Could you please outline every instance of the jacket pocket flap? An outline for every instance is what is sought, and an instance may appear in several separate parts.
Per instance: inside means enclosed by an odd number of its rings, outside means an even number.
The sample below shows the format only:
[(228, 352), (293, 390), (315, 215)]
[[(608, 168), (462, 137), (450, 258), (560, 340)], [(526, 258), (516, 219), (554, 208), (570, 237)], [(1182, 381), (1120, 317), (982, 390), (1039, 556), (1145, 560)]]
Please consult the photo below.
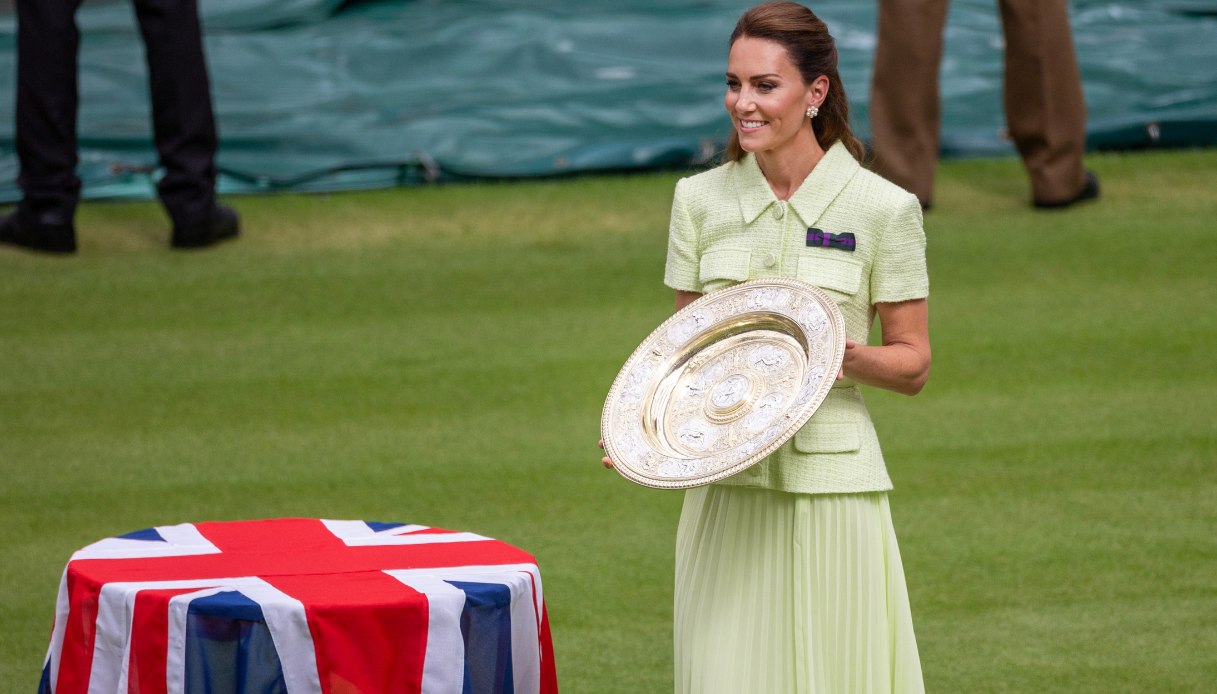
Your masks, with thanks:
[(817, 422), (814, 417), (794, 435), (794, 447), (797, 451), (805, 453), (842, 453), (858, 451), (860, 447), (860, 437), (857, 424), (850, 422)]
[(860, 261), (843, 258), (811, 257), (804, 256), (799, 258), (798, 269), (798, 279), (825, 289), (829, 289), (850, 295), (856, 294), (860, 287), (862, 274), (862, 265)]
[(705, 282), (716, 279), (726, 279), (740, 281), (748, 280), (751, 251), (746, 249), (716, 249), (705, 252), (701, 257), (699, 271), (701, 281)]

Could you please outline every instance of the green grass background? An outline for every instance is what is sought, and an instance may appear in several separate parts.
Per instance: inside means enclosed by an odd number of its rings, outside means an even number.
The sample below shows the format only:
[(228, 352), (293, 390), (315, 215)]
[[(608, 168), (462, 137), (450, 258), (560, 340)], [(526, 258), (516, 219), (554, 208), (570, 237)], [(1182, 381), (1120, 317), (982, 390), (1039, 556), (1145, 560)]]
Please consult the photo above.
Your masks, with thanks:
[[(61, 569), (73, 550), (101, 537), (182, 521), (298, 516), (416, 522), (488, 534), (533, 551), (542, 566), (563, 692), (670, 692), (672, 548), (680, 494), (639, 488), (600, 468), (596, 444), (602, 398), (631, 349), (671, 312), (672, 293), (661, 285), (668, 209), (676, 173), (646, 175), (411, 189), (334, 195), (237, 198), (248, 232), (238, 242), (198, 253), (169, 252), (164, 214), (151, 203), (86, 204), (78, 214), (81, 248), (76, 257), (56, 259), (0, 248), (0, 692), (32, 692), (38, 683)], [(927, 687), (932, 692), (1205, 692), (1217, 682), (1217, 150), (1091, 157), (1104, 185), (1102, 202), (1050, 214), (1028, 208), (1025, 177), (1014, 159), (944, 164), (935, 209), (927, 216), (934, 367), (928, 387), (917, 398), (867, 391), (897, 488), (891, 497), (906, 568)]]

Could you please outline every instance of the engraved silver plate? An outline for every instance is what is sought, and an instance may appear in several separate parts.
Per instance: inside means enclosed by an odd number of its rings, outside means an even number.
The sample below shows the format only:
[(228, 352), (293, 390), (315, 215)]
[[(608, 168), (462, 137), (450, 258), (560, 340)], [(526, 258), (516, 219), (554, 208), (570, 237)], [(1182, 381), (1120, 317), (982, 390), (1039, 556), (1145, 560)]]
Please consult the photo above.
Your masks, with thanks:
[(827, 396), (841, 367), (845, 341), (844, 319), (834, 301), (817, 287), (794, 279), (767, 279), (746, 282), (703, 296), (670, 317), (639, 345), (621, 369), (605, 400), (601, 426), (605, 449), (620, 475), (636, 483), (653, 488), (683, 489), (708, 484), (735, 474), (762, 460), (793, 436), (809, 419)]

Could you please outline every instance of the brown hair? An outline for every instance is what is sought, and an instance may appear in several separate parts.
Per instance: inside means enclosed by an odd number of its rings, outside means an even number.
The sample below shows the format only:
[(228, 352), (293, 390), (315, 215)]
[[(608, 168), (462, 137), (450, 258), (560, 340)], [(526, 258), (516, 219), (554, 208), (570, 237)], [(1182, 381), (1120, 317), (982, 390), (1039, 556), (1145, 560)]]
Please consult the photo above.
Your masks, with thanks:
[[(793, 2), (767, 2), (747, 10), (739, 19), (730, 39), (731, 46), (741, 37), (765, 39), (783, 46), (805, 83), (809, 84), (822, 74), (829, 79), (829, 88), (825, 100), (820, 106), (814, 129), (819, 144), (826, 150), (839, 139), (857, 160), (861, 161), (865, 154), (864, 146), (853, 134), (848, 121), (848, 101), (838, 73), (838, 56), (834, 40), (824, 23), (808, 8)], [(738, 161), (746, 155), (739, 144), (738, 133), (733, 130), (724, 155), (727, 161)]]

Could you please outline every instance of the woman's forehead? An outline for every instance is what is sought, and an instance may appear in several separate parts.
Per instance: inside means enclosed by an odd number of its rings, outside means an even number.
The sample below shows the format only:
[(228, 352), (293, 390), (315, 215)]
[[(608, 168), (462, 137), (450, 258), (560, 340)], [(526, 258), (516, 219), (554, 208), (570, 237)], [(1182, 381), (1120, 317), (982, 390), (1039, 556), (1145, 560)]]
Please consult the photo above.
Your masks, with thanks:
[(728, 71), (741, 77), (765, 74), (773, 74), (783, 76), (797, 76), (798, 72), (787, 51), (780, 43), (767, 39), (744, 36), (737, 39), (731, 47), (728, 58)]

